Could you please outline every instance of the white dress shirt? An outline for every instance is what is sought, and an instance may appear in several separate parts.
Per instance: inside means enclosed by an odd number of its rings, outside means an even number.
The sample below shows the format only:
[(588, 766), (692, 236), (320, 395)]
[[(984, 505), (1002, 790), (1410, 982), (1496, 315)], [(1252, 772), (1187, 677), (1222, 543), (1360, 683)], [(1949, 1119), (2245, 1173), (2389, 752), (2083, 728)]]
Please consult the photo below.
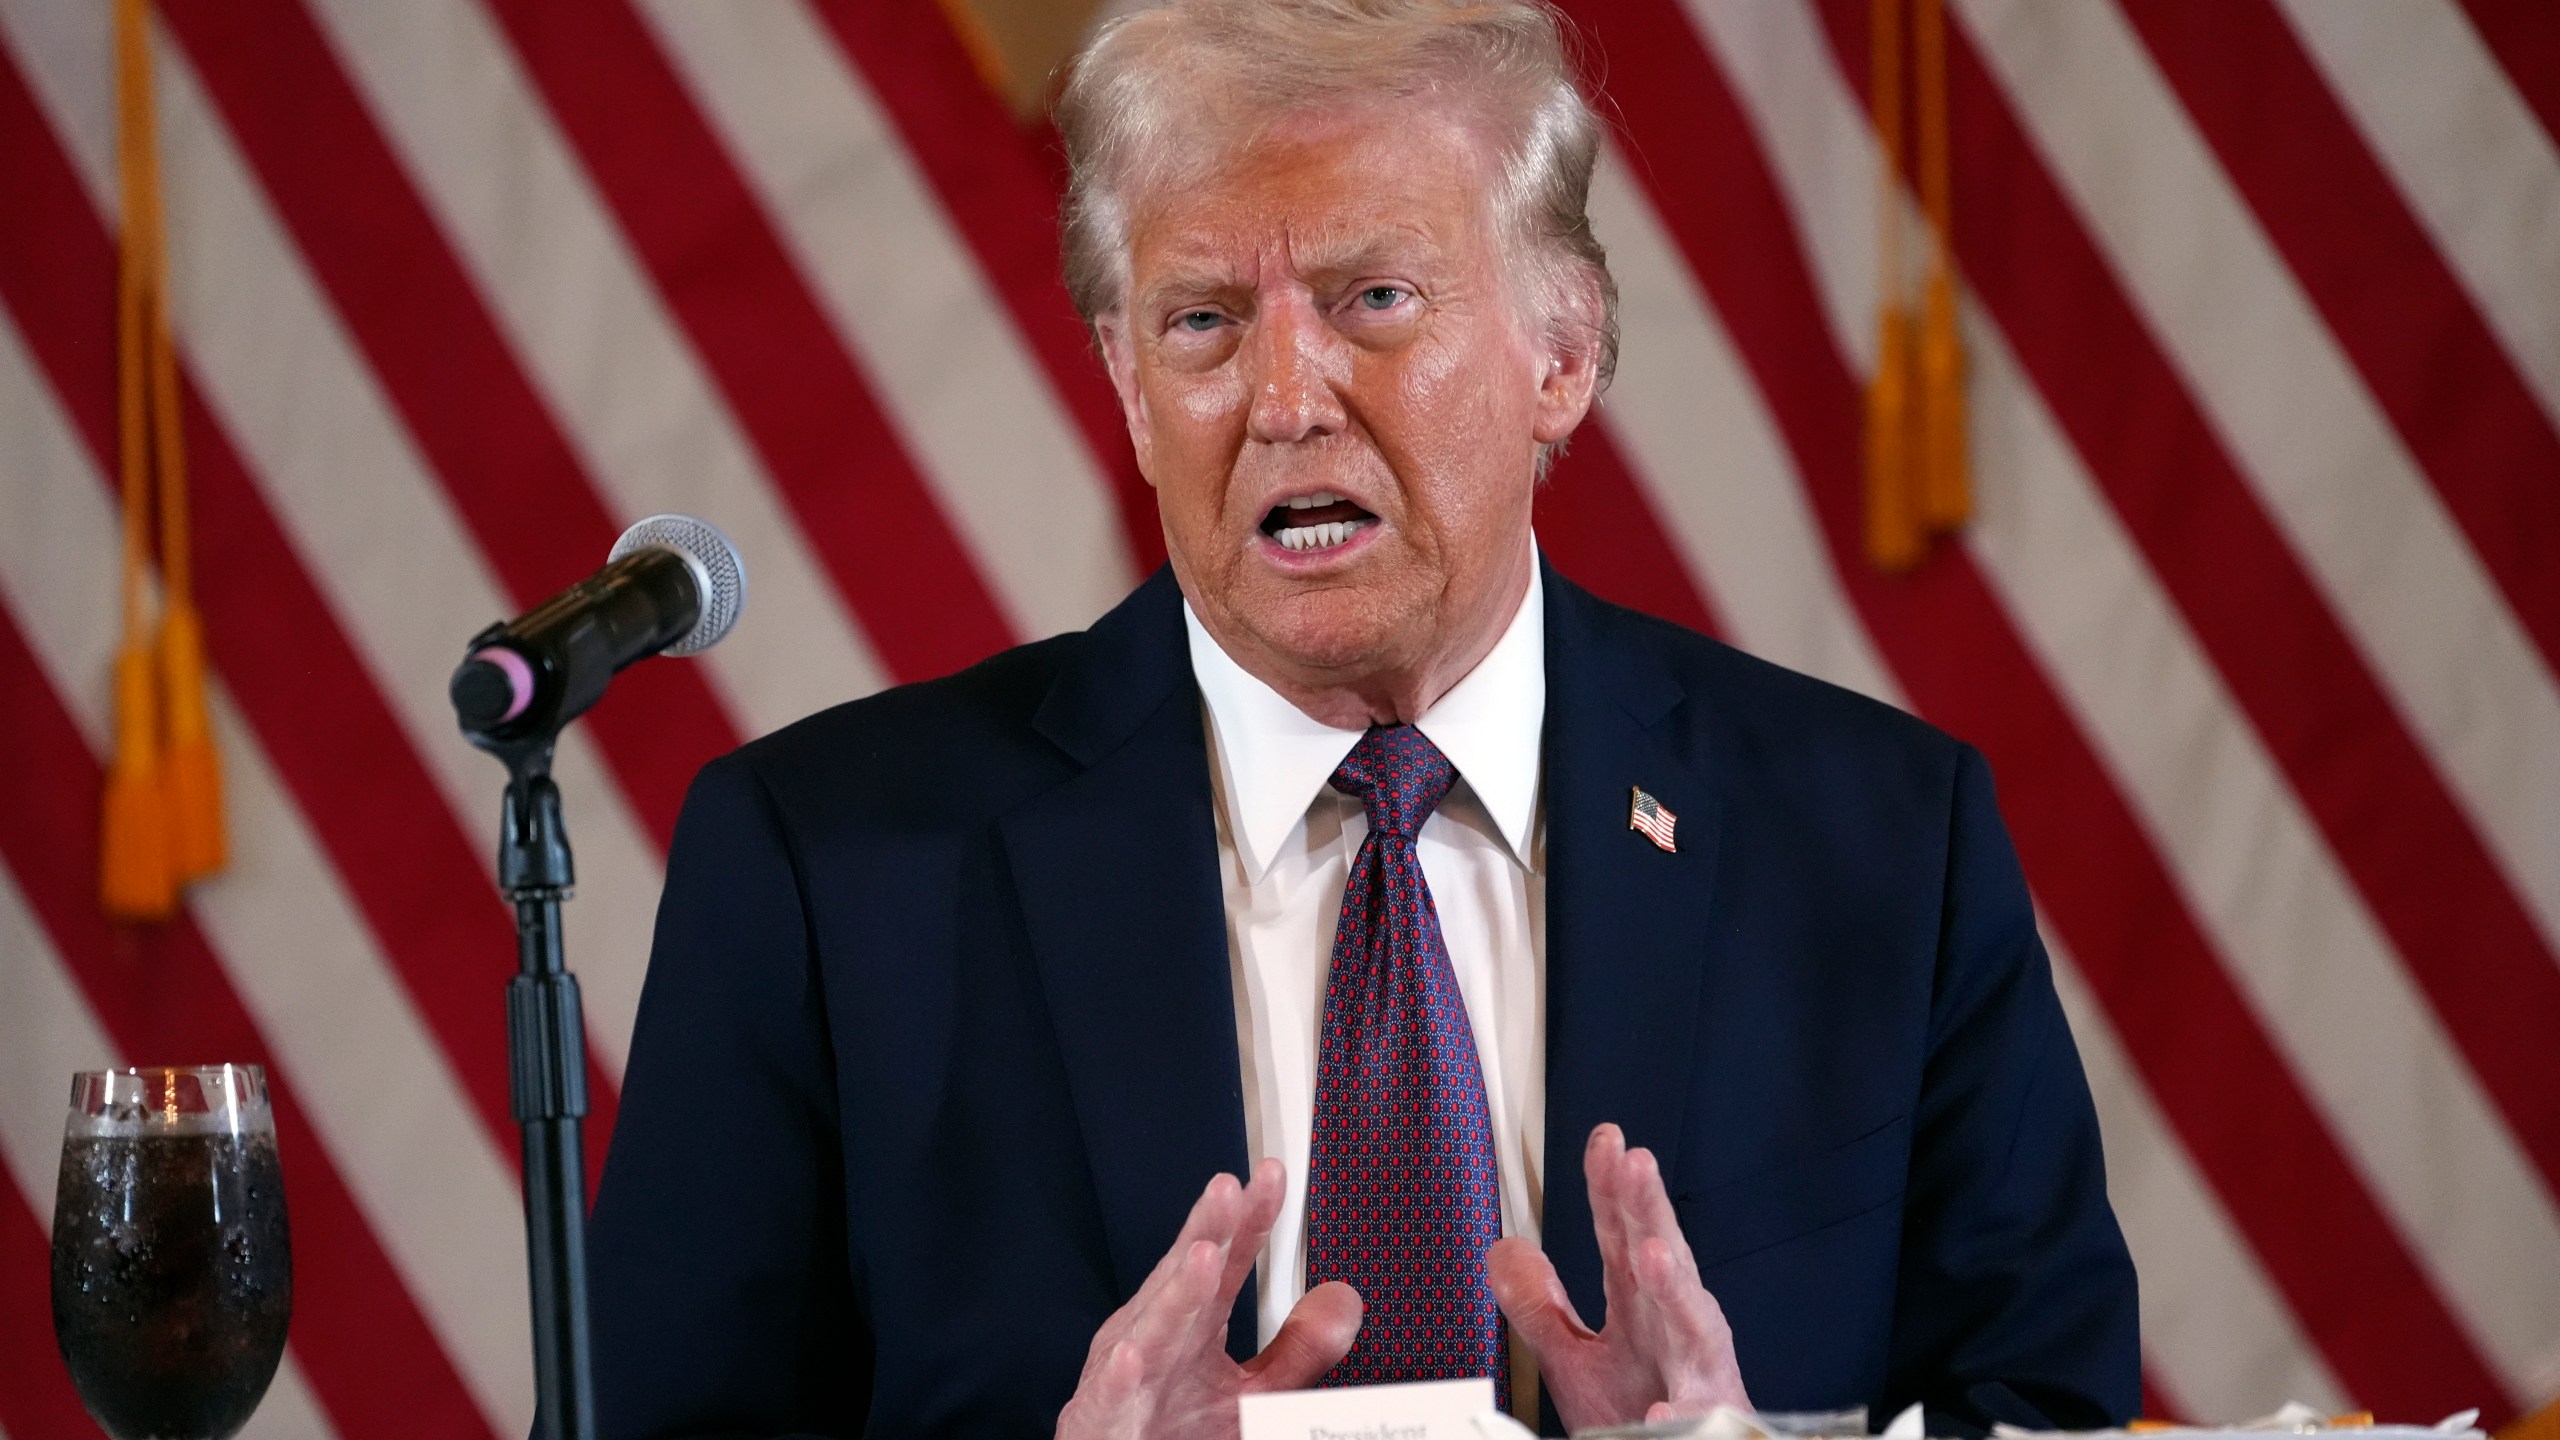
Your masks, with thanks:
[[(1205, 703), (1249, 1154), (1279, 1158), (1288, 1169), (1284, 1203), (1258, 1266), (1259, 1342), (1267, 1344), (1305, 1289), (1305, 1191), (1323, 994), (1348, 871), (1367, 830), (1362, 804), (1327, 783), (1364, 732), (1327, 727), (1309, 717), (1226, 655), (1185, 605), (1191, 660)], [(1451, 791), (1417, 834), (1417, 850), (1472, 1028), (1491, 1112), (1504, 1234), (1537, 1239), (1542, 1199), (1544, 1024), (1544, 838), (1540, 777), (1545, 691), (1542, 586), (1534, 568), (1521, 606), (1487, 657), (1415, 722), (1459, 772)]]

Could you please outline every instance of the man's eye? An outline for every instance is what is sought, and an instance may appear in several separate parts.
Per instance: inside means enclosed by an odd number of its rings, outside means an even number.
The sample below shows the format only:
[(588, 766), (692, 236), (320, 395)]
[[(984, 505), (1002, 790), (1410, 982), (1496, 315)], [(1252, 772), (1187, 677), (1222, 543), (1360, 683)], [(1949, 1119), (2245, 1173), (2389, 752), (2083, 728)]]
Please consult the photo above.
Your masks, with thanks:
[(1223, 319), (1216, 311), (1195, 310), (1179, 315), (1176, 322), (1178, 326), (1195, 333), (1201, 333), (1216, 328)]
[(1397, 286), (1380, 285), (1370, 287), (1361, 292), (1360, 301), (1365, 309), (1379, 311), (1392, 308), (1408, 293)]

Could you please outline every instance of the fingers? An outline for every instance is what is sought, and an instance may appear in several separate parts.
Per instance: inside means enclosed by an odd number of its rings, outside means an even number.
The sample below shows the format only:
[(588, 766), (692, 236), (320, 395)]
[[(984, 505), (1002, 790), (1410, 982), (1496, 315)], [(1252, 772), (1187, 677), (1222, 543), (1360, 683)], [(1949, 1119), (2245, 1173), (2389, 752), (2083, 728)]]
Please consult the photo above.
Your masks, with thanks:
[[(1196, 1350), (1202, 1312), (1211, 1308), (1226, 1251), (1208, 1240), (1196, 1240), (1177, 1250), (1176, 1263), (1154, 1295), (1131, 1302), (1135, 1312), (1125, 1342), (1137, 1346), (1150, 1371), (1167, 1367)], [(1223, 1311), (1216, 1314), (1223, 1326)]]
[[(1097, 1337), (1097, 1349), (1108, 1336), (1136, 1343), (1149, 1370), (1165, 1363), (1165, 1357), (1197, 1350), (1211, 1329), (1223, 1335), (1226, 1310), (1241, 1282), (1241, 1271), (1228, 1283), (1238, 1230), (1248, 1211), (1247, 1189), (1228, 1174), (1214, 1175), (1193, 1207), (1177, 1239), (1131, 1299)], [(1241, 1263), (1249, 1271), (1252, 1261), (1249, 1251)]]
[[(1181, 1324), (1182, 1331), (1165, 1335), (1165, 1342), (1222, 1340), (1227, 1314), (1246, 1276), (1251, 1274), (1283, 1199), (1284, 1170), (1279, 1160), (1266, 1158), (1255, 1166), (1246, 1184), (1224, 1173), (1214, 1175), (1194, 1205), (1178, 1238), (1132, 1300), (1131, 1308), (1160, 1327)], [(1205, 1290), (1193, 1264), (1207, 1265)], [(1178, 1302), (1170, 1292), (1180, 1287)]]
[(1681, 1416), (1702, 1416), (1717, 1403), (1750, 1409), (1729, 1324), (1714, 1296), (1698, 1282), (1693, 1263), (1658, 1238), (1647, 1240), (1640, 1266), (1650, 1308), (1660, 1325), (1658, 1358), (1669, 1398)]
[(1694, 1280), (1684, 1276), (1678, 1255), (1663, 1238), (1653, 1235), (1636, 1244), (1635, 1262), (1644, 1326), (1650, 1333), (1668, 1381), (1678, 1370), (1703, 1335), (1700, 1323), (1704, 1291)]
[(1715, 1403), (1748, 1407), (1727, 1318), (1703, 1283), (1656, 1157), (1649, 1150), (1627, 1147), (1622, 1131), (1605, 1124), (1594, 1131), (1585, 1159), (1596, 1234), (1601, 1246), (1609, 1329), (1655, 1367), (1666, 1399), (1650, 1418), (1703, 1415)]
[(1284, 1194), (1284, 1167), (1278, 1159), (1266, 1158), (1254, 1165), (1250, 1178), (1239, 1193), (1233, 1233), (1229, 1239), (1225, 1273), (1221, 1276), (1220, 1299), (1231, 1304), (1246, 1275), (1251, 1274), (1280, 1210)]
[(1584, 1162), (1591, 1212), (1601, 1260), (1604, 1297), (1613, 1308), (1630, 1285), (1624, 1217), (1620, 1196), (1626, 1150), (1623, 1132), (1614, 1124), (1597, 1125), (1587, 1141)]
[(1658, 1161), (1649, 1150), (1627, 1148), (1623, 1134), (1612, 1124), (1596, 1128), (1586, 1149), (1586, 1174), (1591, 1196), (1594, 1226), (1602, 1257), (1604, 1292), (1613, 1315), (1623, 1305), (1642, 1303), (1644, 1288), (1637, 1273), (1639, 1252), (1648, 1242), (1658, 1240), (1667, 1245), (1678, 1269), (1685, 1269), (1694, 1280), (1694, 1261), (1667, 1193)]
[(1654, 1157), (1641, 1148), (1626, 1155), (1619, 1195), (1636, 1284), (1636, 1316), (1650, 1335), (1676, 1395), (1683, 1372), (1731, 1365), (1731, 1338), (1719, 1307), (1705, 1289)]
[(1488, 1255), (1489, 1278), (1497, 1303), (1517, 1333), (1544, 1365), (1562, 1354), (1566, 1346), (1594, 1337), (1575, 1311), (1549, 1258), (1533, 1243), (1519, 1237), (1507, 1237), (1495, 1243)]
[(1584, 1163), (1592, 1210), (1604, 1266), (1621, 1267), (1625, 1264), (1623, 1219), (1619, 1196), (1627, 1148), (1622, 1130), (1614, 1124), (1597, 1125), (1587, 1141)]
[[(1227, 1365), (1222, 1346), (1228, 1315), (1245, 1275), (1249, 1275), (1279, 1208), (1283, 1176), (1278, 1162), (1265, 1160), (1244, 1184), (1225, 1174), (1213, 1177), (1193, 1206), (1176, 1240), (1142, 1283), (1137, 1293), (1107, 1320), (1093, 1342), (1077, 1392), (1060, 1415), (1057, 1434), (1076, 1440), (1110, 1440), (1144, 1431), (1165, 1394), (1187, 1393), (1185, 1375), (1204, 1363)], [(1295, 1344), (1328, 1338), (1339, 1325), (1318, 1324)], [(1317, 1308), (1319, 1321), (1340, 1310), (1337, 1300)], [(1359, 1302), (1350, 1301), (1349, 1330), (1356, 1334)]]
[[(1257, 1255), (1272, 1219), (1263, 1218), (1240, 1259), (1230, 1265), (1246, 1223), (1263, 1210), (1276, 1217), (1278, 1182), (1276, 1175), (1266, 1184), (1258, 1166), (1255, 1187), (1240, 1185), (1234, 1177), (1223, 1173), (1213, 1176), (1190, 1211), (1180, 1232), (1124, 1310), (1133, 1313), (1148, 1305), (1171, 1280), (1191, 1246), (1204, 1242), (1217, 1247), (1221, 1256), (1220, 1286), (1230, 1302)], [(1276, 1169), (1277, 1161), (1265, 1162)]]
[(1629, 1150), (1622, 1164), (1623, 1181), (1619, 1193), (1626, 1231), (1630, 1244), (1647, 1238), (1660, 1238), (1668, 1243), (1676, 1256), (1694, 1272), (1692, 1255), (1667, 1192), (1656, 1157), (1646, 1149)]
[(1312, 1386), (1349, 1352), (1356, 1340), (1363, 1314), (1363, 1303), (1351, 1286), (1339, 1281), (1328, 1281), (1308, 1291), (1296, 1304), (1268, 1346), (1244, 1366), (1247, 1391), (1300, 1389)]
[(1151, 1406), (1144, 1382), (1145, 1364), (1136, 1346), (1121, 1340), (1090, 1364), (1077, 1391), (1060, 1413), (1055, 1432), (1057, 1440), (1110, 1440), (1142, 1432)]
[(1221, 1173), (1212, 1177), (1191, 1209), (1177, 1237), (1146, 1282), (1148, 1286), (1160, 1284), (1190, 1243), (1203, 1240), (1222, 1245), (1234, 1235), (1243, 1203), (1243, 1188), (1233, 1176)]

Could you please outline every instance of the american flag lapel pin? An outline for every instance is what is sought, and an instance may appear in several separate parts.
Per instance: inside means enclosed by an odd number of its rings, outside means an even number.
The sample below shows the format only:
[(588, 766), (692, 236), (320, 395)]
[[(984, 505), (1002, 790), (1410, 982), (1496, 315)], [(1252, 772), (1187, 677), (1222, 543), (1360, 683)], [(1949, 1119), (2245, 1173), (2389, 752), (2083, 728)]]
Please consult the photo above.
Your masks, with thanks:
[(1630, 829), (1642, 833), (1665, 853), (1676, 853), (1675, 833), (1677, 816), (1641, 787), (1631, 787)]

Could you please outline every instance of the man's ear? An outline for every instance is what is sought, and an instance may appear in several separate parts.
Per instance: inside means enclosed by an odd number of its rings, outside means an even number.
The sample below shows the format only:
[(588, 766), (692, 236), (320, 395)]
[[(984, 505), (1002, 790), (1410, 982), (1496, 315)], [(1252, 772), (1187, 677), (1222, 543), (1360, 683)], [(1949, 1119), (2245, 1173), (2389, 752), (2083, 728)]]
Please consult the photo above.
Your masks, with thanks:
[(1534, 436), (1541, 445), (1554, 445), (1568, 438), (1586, 416), (1597, 396), (1603, 343), (1604, 301), (1596, 279), (1577, 286), (1563, 314), (1547, 324), (1540, 338), (1544, 368), (1540, 376), (1534, 427)]
[(1597, 394), (1599, 348), (1596, 341), (1569, 343), (1551, 338), (1546, 348), (1546, 367), (1540, 377), (1533, 431), (1535, 439), (1542, 445), (1553, 445), (1569, 437), (1586, 416)]
[(1092, 324), (1127, 427), (1142, 475), (1148, 474), (1152, 435), (1145, 400), (1137, 381), (1137, 361), (1132, 337), (1123, 314), (1114, 311), (1097, 317)]

